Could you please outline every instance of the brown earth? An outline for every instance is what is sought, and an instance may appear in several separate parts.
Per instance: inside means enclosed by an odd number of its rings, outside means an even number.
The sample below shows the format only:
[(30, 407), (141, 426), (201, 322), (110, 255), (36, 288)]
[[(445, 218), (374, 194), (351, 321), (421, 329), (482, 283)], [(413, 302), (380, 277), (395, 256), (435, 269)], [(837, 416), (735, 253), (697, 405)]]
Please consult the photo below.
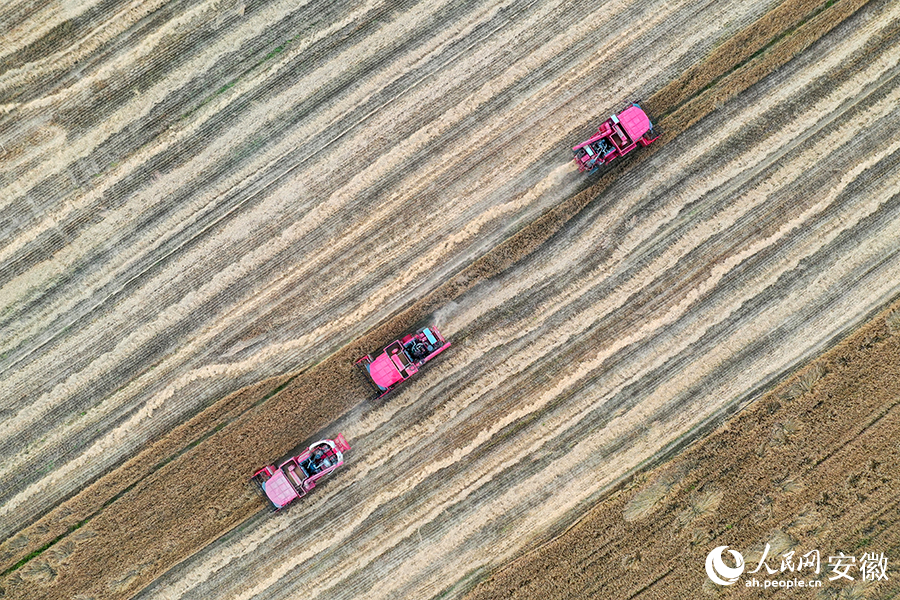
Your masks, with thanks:
[[(466, 596), (466, 600), (497, 598), (691, 598), (695, 597), (766, 598), (779, 593), (801, 598), (893, 598), (900, 594), (900, 509), (897, 492), (900, 487), (900, 376), (900, 305), (899, 301), (702, 440), (672, 459), (625, 482), (560, 537), (504, 567)], [(747, 573), (757, 568), (765, 543), (771, 544), (767, 564), (780, 573), (772, 575), (761, 569), (759, 580), (795, 579), (795, 572), (781, 572), (782, 555), (793, 550), (796, 557), (818, 548), (822, 558), (819, 573), (807, 566), (797, 578), (822, 582), (822, 588), (779, 590), (746, 587), (747, 574), (731, 587), (714, 585), (703, 572), (706, 556), (714, 547), (726, 545), (744, 554)], [(827, 559), (842, 552), (859, 560), (867, 552), (887, 556), (886, 580), (864, 581), (857, 568), (848, 573), (855, 581), (837, 579)]]
[[(477, 77), (449, 95), (444, 87), (464, 61), (437, 62), (397, 91), (348, 88), (344, 115), (369, 114), (348, 129), (335, 129), (329, 98), (314, 98), (311, 128), (336, 138), (339, 150), (372, 140), (375, 158), (336, 183), (324, 176), (340, 153), (325, 156), (210, 135), (228, 151), (192, 147), (122, 207), (112, 191), (140, 180), (156, 166), (146, 150), (182, 143), (204, 123), (228, 122), (230, 101), (249, 111), (254, 103), (228, 96), (228, 88), (190, 109), (169, 137), (120, 148), (129, 161), (83, 182), (70, 165), (76, 207), (64, 205), (51, 219), (25, 219), (4, 291), (16, 300), (3, 316), (13, 335), (4, 356), (6, 406), (0, 587), (11, 597), (290, 595), (300, 588), (334, 597), (461, 595), (483, 573), (553, 534), (645, 461), (675, 452), (896, 294), (896, 66), (885, 61), (897, 48), (897, 15), (889, 2), (784, 2), (757, 19), (738, 2), (705, 6), (747, 25), (713, 49), (702, 8), (668, 6), (668, 15), (639, 4), (621, 5), (636, 32), (628, 51), (665, 66), (643, 74), (665, 83), (645, 106), (662, 120), (668, 136), (571, 196), (584, 183), (557, 169), (578, 102), (596, 102), (596, 83), (582, 76), (599, 65), (629, 65), (619, 36), (605, 37), (602, 21), (551, 37), (555, 27), (582, 23), (583, 6), (557, 13), (550, 2), (518, 7), (498, 27), (489, 7), (455, 14), (453, 23), (490, 23), (462, 53), (476, 52)], [(282, 519), (267, 521), (244, 476), (302, 440), (344, 429), (354, 446), (354, 459), (340, 478)], [(419, 323), (437, 319), (456, 346), (428, 375), (383, 405), (359, 404), (368, 391), (351, 370), (352, 359)], [(103, 246), (116, 227), (173, 192), (180, 177), (210, 205), (165, 206), (167, 224), (192, 219), (184, 234), (147, 234), (135, 225), (121, 257)], [(22, 159), (11, 172), (36, 186), (10, 204), (16, 211), (62, 183), (40, 183), (39, 156), (27, 154), (25, 144), (7, 151)], [(251, 66), (237, 81), (251, 100), (269, 108), (282, 101), (265, 66)], [(542, 507), (548, 492), (514, 488), (515, 482), (562, 478), (554, 460), (568, 459), (581, 480), (562, 486), (552, 511)], [(850, 161), (818, 161), (861, 122), (869, 133)], [(83, 143), (99, 124), (88, 109), (60, 110), (58, 118)], [(677, 22), (703, 42), (667, 57), (649, 43), (662, 43)], [(390, 212), (423, 199), (396, 231), (419, 230), (425, 242), (385, 234)], [(290, 202), (281, 178), (308, 192), (312, 215), (284, 216)], [(26, 129), (39, 119), (43, 101), (10, 95)], [(414, 4), (376, 15), (400, 25), (424, 16)], [(430, 138), (428, 165), (404, 159), (407, 144)], [(107, 100), (135, 111), (127, 85), (113, 90)], [(223, 393), (266, 375), (291, 371), (219, 400)], [(291, 143), (307, 143), (294, 123), (279, 126)], [(489, 105), (514, 90), (517, 112)], [(581, 77), (552, 61), (566, 51)], [(631, 192), (635, 181), (655, 181), (645, 194)], [(432, 125), (411, 131), (397, 115)], [(321, 560), (312, 572), (302, 560), (318, 550)], [(73, 300), (73, 271), (87, 292)], [(505, 55), (528, 39), (533, 53)], [(366, 40), (372, 14), (356, 17)], [(596, 54), (578, 46), (579, 39), (601, 43)], [(519, 34), (491, 47), (494, 32)], [(440, 43), (452, 28), (426, 30)], [(264, 159), (246, 166), (254, 150), (266, 149)], [(385, 200), (383, 212), (370, 213), (373, 199)], [(204, 180), (202, 162), (220, 171)], [(509, 167), (523, 151), (531, 162)], [(597, 479), (599, 464), (616, 465)]]

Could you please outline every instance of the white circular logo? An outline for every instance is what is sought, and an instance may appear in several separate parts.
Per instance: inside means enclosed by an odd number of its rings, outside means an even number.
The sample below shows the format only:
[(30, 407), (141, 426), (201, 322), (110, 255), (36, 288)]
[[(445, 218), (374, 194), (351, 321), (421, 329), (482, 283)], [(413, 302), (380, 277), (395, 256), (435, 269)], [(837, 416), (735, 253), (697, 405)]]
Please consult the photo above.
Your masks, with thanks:
[(738, 578), (743, 572), (745, 566), (743, 556), (738, 552), (734, 550), (729, 550), (736, 563), (737, 567), (729, 567), (723, 563), (722, 552), (729, 546), (719, 546), (712, 550), (707, 556), (705, 565), (708, 577), (715, 583), (719, 585), (730, 585), (736, 582)]

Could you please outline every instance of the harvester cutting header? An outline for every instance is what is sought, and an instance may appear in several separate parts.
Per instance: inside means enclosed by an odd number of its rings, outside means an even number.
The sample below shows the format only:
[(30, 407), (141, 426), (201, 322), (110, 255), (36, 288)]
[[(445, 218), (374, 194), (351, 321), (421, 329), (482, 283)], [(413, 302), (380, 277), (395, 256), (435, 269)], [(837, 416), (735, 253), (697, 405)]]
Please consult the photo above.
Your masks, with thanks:
[(637, 103), (633, 103), (620, 113), (612, 116), (601, 124), (595, 136), (573, 147), (574, 157), (580, 172), (591, 171), (629, 153), (639, 146), (646, 147), (660, 137), (661, 133), (654, 130), (653, 125), (648, 116)]

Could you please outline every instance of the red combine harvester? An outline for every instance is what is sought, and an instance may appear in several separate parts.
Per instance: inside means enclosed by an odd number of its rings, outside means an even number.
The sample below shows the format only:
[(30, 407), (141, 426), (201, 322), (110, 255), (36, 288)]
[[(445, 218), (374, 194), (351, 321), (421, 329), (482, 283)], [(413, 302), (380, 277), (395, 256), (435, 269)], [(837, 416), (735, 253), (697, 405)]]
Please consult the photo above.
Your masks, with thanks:
[(418, 372), (419, 368), (450, 346), (435, 327), (427, 327), (388, 345), (381, 354), (374, 358), (370, 355), (365, 355), (356, 361), (356, 365), (365, 370), (368, 378), (377, 389), (379, 398), (386, 395), (401, 383)]
[(341, 433), (333, 440), (322, 440), (313, 444), (300, 455), (289, 458), (277, 466), (273, 465), (266, 466), (255, 473), (252, 478), (273, 505), (274, 510), (279, 510), (299, 498), (304, 496), (315, 487), (316, 483), (343, 465), (343, 453), (351, 449)]
[(592, 171), (598, 167), (630, 152), (639, 146), (646, 147), (660, 137), (661, 132), (656, 132), (648, 116), (637, 103), (633, 103), (617, 115), (613, 115), (599, 126), (597, 134), (573, 148), (574, 157), (580, 172)]

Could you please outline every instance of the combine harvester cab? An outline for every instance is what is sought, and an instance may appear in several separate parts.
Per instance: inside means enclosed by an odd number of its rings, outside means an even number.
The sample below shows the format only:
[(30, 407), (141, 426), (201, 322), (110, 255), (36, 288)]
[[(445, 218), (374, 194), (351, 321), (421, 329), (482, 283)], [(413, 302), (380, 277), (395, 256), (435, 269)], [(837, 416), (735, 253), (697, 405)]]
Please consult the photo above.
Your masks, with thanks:
[(578, 166), (580, 172), (592, 171), (603, 164), (607, 164), (619, 157), (628, 154), (639, 146), (646, 147), (660, 137), (661, 132), (655, 130), (648, 116), (637, 103), (633, 103), (617, 115), (613, 115), (602, 123), (593, 137), (573, 147), (574, 159)]
[(272, 505), (274, 510), (279, 510), (299, 498), (303, 497), (316, 486), (317, 482), (343, 465), (343, 454), (351, 448), (341, 433), (333, 440), (322, 440), (313, 444), (300, 455), (289, 458), (277, 466), (273, 465), (266, 466), (255, 473), (252, 478)]
[(370, 355), (365, 355), (356, 361), (356, 365), (364, 370), (368, 379), (377, 390), (379, 399), (386, 395), (404, 381), (417, 373), (421, 367), (451, 345), (443, 337), (435, 327), (427, 327), (388, 345), (382, 352), (374, 358)]

